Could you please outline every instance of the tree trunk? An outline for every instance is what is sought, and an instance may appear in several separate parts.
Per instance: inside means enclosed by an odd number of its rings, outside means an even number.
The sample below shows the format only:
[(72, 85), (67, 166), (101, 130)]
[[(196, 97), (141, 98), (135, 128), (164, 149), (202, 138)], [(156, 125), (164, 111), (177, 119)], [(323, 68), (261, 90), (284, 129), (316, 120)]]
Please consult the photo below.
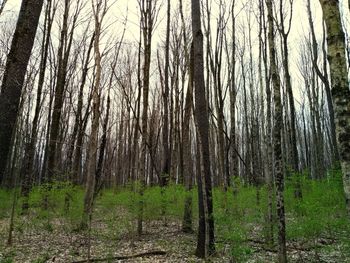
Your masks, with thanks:
[[(315, 33), (310, 4), (310, 0), (307, 0), (307, 7), (308, 19), (311, 33), (312, 49), (313, 61), (313, 66), (318, 76), (321, 80), (323, 82), (326, 93), (327, 103), (330, 121), (330, 127), (332, 143), (333, 151), (332, 149), (333, 154), (332, 159), (333, 162), (339, 160), (339, 153), (336, 139), (335, 122), (334, 113), (334, 109), (332, 100), (331, 89), (329, 81), (327, 65), (327, 52), (325, 46), (325, 32), (324, 32), (322, 48), (323, 56), (323, 74), (321, 71), (317, 63), (318, 57), (318, 46)], [(323, 27), (323, 31), (325, 31), (324, 26)]]
[(68, 27), (69, 11), (71, 0), (65, 0), (64, 5), (64, 11), (62, 28), (60, 34), (60, 40), (58, 54), (58, 60), (57, 79), (55, 91), (52, 117), (50, 129), (50, 137), (48, 145), (47, 162), (47, 175), (46, 182), (50, 183), (54, 176), (57, 172), (57, 159), (58, 145), (63, 142), (59, 142), (60, 128), (60, 124), (62, 112), (64, 101), (64, 95), (66, 83), (67, 75), (68, 59), (70, 54), (71, 44), (72, 46), (73, 30), (75, 29), (74, 22), (70, 33)]
[(282, 136), (283, 118), (280, 85), (280, 77), (278, 71), (276, 60), (276, 54), (274, 30), (274, 22), (272, 2), (271, 0), (266, 0), (268, 16), (268, 25), (269, 29), (268, 40), (269, 46), (270, 66), (273, 89), (273, 96), (275, 109), (274, 116), (274, 125), (273, 138), (274, 154), (275, 158), (274, 163), (275, 174), (277, 207), (278, 225), (278, 259), (280, 263), (284, 263), (287, 262), (286, 247), (285, 217), (284, 204), (284, 176), (282, 162), (282, 144), (281, 146)]
[(40, 68), (36, 100), (35, 111), (32, 126), (30, 137), (30, 141), (27, 145), (24, 158), (24, 170), (23, 179), (21, 183), (21, 194), (23, 198), (22, 207), (22, 213), (27, 211), (29, 207), (28, 198), (32, 183), (33, 179), (33, 173), (34, 159), (36, 146), (40, 112), (41, 110), (41, 103), (42, 91), (44, 83), (46, 67), (47, 63), (48, 51), (50, 42), (50, 38), (53, 18), (55, 11), (54, 9), (52, 13), (52, 5), (51, 1), (48, 1), (45, 14), (45, 25), (43, 38), (42, 45), (42, 51), (41, 55)]
[(163, 119), (164, 117), (163, 128), (163, 162), (161, 176), (161, 186), (163, 187), (167, 185), (169, 176), (170, 164), (169, 138), (169, 129), (168, 131), (169, 123), (168, 117), (169, 111), (168, 103), (169, 91), (169, 52), (170, 44), (169, 46), (170, 30), (170, 19), (171, 1), (169, 0), (167, 2), (167, 24), (166, 35), (165, 56), (164, 83), (163, 100), (164, 114)]
[(184, 162), (183, 166), (185, 187), (187, 192), (185, 201), (184, 214), (182, 228), (184, 232), (192, 232), (192, 195), (191, 191), (193, 186), (193, 171), (192, 164), (193, 166), (191, 150), (190, 129), (190, 124), (192, 112), (193, 102), (193, 69), (194, 65), (193, 60), (193, 50), (191, 47), (191, 52), (189, 62), (189, 79), (187, 92), (185, 102), (185, 112), (183, 126), (182, 134), (183, 152), (183, 156)]
[(148, 128), (147, 121), (148, 123), (149, 93), (150, 71), (151, 56), (151, 52), (152, 34), (154, 24), (154, 10), (155, 6), (151, 0), (143, 0), (139, 2), (141, 13), (142, 11), (141, 22), (144, 45), (143, 80), (143, 87), (142, 92), (143, 102), (141, 126), (142, 138), (140, 163), (139, 167), (140, 171), (140, 183), (141, 185), (139, 190), (140, 198), (138, 216), (138, 224), (137, 228), (138, 232), (138, 236), (142, 234), (143, 226), (143, 198), (144, 190), (146, 183), (147, 152), (148, 138)]
[(23, 85), (27, 67), (33, 46), (43, 4), (43, 0), (23, 0), (22, 3), (15, 31), (11, 45), (10, 51), (8, 55), (0, 93), (0, 177), (0, 184), (2, 183), (4, 176), (11, 146), (11, 138), (14, 131), (19, 108), (19, 104)]
[(348, 71), (346, 61), (345, 37), (342, 27), (339, 6), (339, 1), (335, 0), (320, 0), (322, 8), (327, 31), (328, 57), (330, 68), (330, 72), (332, 91), (332, 97), (334, 106), (337, 141), (340, 155), (340, 160), (343, 176), (343, 182), (347, 209), (350, 217), (350, 95), (348, 79)]
[(195, 119), (198, 130), (198, 139), (200, 146), (200, 162), (201, 168), (198, 177), (198, 182), (199, 214), (199, 224), (198, 239), (196, 253), (198, 257), (204, 258), (209, 255), (211, 255), (215, 252), (213, 207), (211, 175), (209, 145), (209, 124), (208, 105), (206, 99), (206, 90), (204, 76), (203, 43), (203, 34), (201, 29), (200, 0), (192, 0), (192, 31), (193, 39), (194, 61), (194, 75), (193, 75), (195, 91)]
[(107, 6), (102, 4), (101, 0), (99, 0), (95, 5), (94, 1), (92, 2), (93, 6), (93, 10), (95, 25), (95, 29), (94, 50), (96, 71), (95, 72), (95, 77), (96, 77), (92, 92), (93, 105), (92, 109), (93, 113), (91, 124), (91, 132), (89, 140), (89, 145), (88, 149), (89, 153), (89, 157), (87, 167), (87, 178), (85, 195), (84, 200), (84, 211), (82, 223), (82, 227), (87, 227), (88, 220), (91, 216), (96, 186), (96, 166), (97, 162), (98, 140), (98, 136), (100, 116), (100, 90), (102, 70), (101, 59), (100, 45), (101, 31), (101, 26), (103, 18), (106, 12)]

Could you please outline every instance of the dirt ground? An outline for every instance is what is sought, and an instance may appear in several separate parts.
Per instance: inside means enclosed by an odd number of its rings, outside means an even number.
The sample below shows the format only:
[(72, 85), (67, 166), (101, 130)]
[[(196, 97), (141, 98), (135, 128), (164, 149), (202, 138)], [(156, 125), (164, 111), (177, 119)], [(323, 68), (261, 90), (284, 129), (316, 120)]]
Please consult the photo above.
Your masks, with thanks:
[[(146, 222), (144, 226), (145, 232), (140, 238), (126, 233), (116, 238), (109, 236), (106, 230), (108, 227), (97, 221), (92, 224), (91, 232), (79, 232), (66, 229), (62, 221), (55, 221), (53, 229), (42, 231), (35, 229), (16, 227), (12, 246), (6, 246), (8, 221), (2, 220), (0, 224), (0, 262), (24, 262), (55, 262), (59, 263), (72, 262), (87, 262), (90, 246), (90, 256), (91, 262), (142, 262), (147, 263), (170, 262), (206, 262), (194, 256), (196, 245), (196, 234), (182, 234), (180, 222), (172, 222), (154, 221)], [(335, 239), (319, 239), (312, 242), (287, 243), (289, 262), (350, 262), (336, 249), (339, 245)], [(246, 240), (252, 252), (244, 262), (276, 262), (276, 250), (272, 248), (266, 248), (263, 242), (257, 239)], [(217, 239), (217, 254), (206, 261), (207, 262), (238, 262), (230, 253), (230, 245)], [(117, 260), (120, 256), (131, 257), (127, 259)]]

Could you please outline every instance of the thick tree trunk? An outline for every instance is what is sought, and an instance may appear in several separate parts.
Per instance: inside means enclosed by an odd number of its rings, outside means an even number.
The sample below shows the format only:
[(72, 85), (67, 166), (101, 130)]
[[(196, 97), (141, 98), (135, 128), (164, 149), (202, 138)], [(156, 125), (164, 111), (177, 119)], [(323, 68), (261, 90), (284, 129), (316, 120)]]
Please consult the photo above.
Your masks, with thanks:
[(34, 42), (36, 33), (43, 4), (43, 0), (23, 0), (22, 3), (15, 31), (11, 45), (10, 51), (8, 55), (0, 93), (0, 177), (0, 185), (3, 179), (11, 146), (11, 138), (14, 131), (19, 108), (19, 104), (26, 71)]
[(350, 95), (348, 77), (348, 71), (346, 61), (346, 56), (345, 37), (342, 27), (339, 6), (339, 1), (335, 0), (320, 0), (322, 8), (327, 31), (328, 59), (330, 66), (330, 72), (332, 91), (332, 97), (334, 106), (337, 141), (340, 155), (340, 160), (343, 176), (343, 182), (347, 208), (350, 217)]
[(195, 119), (198, 130), (198, 139), (200, 146), (200, 158), (201, 172), (198, 176), (199, 210), (199, 226), (198, 239), (196, 253), (197, 256), (203, 258), (214, 253), (215, 252), (213, 207), (212, 192), (211, 173), (209, 147), (209, 122), (208, 107), (205, 94), (206, 94), (204, 75), (203, 44), (203, 34), (201, 29), (200, 0), (192, 0), (192, 28), (194, 57), (194, 76), (193, 74), (195, 93)]

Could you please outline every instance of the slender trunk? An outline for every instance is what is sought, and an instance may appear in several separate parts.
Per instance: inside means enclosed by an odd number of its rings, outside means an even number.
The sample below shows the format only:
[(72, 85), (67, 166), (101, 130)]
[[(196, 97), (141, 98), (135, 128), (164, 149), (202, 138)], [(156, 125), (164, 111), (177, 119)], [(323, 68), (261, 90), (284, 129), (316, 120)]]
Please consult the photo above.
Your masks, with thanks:
[(268, 16), (268, 25), (269, 29), (268, 40), (269, 46), (270, 66), (273, 89), (273, 96), (275, 109), (274, 116), (274, 125), (273, 138), (274, 154), (275, 158), (274, 163), (275, 174), (277, 206), (278, 226), (278, 259), (280, 263), (284, 263), (287, 262), (286, 247), (285, 215), (284, 204), (284, 176), (282, 164), (282, 144), (281, 146), (282, 135), (283, 119), (281, 97), (280, 77), (278, 71), (276, 60), (276, 54), (274, 30), (274, 23), (272, 1), (270, 0), (266, 0)]
[(61, 31), (60, 36), (60, 41), (58, 53), (58, 62), (57, 79), (54, 98), (53, 110), (50, 129), (49, 133), (50, 137), (48, 145), (47, 162), (47, 174), (46, 182), (50, 183), (54, 176), (57, 172), (57, 149), (58, 144), (63, 142), (58, 142), (60, 131), (60, 123), (61, 117), (64, 101), (64, 92), (66, 84), (66, 76), (68, 64), (68, 59), (70, 50), (65, 48), (71, 45), (72, 37), (68, 42), (68, 23), (70, 0), (65, 0), (64, 5), (64, 9), (63, 22)]
[(231, 125), (230, 134), (230, 141), (231, 139), (230, 150), (231, 152), (230, 157), (231, 163), (230, 176), (236, 178), (233, 184), (234, 190), (234, 194), (237, 194), (238, 190), (237, 186), (239, 175), (238, 159), (236, 151), (237, 151), (236, 128), (236, 99), (237, 95), (236, 86), (236, 81), (235, 77), (236, 73), (236, 28), (235, 5), (235, 0), (234, 0), (232, 4), (232, 48), (231, 75), (230, 98), (230, 121)]
[(191, 149), (190, 130), (190, 124), (192, 112), (193, 102), (193, 69), (194, 65), (193, 60), (193, 51), (191, 47), (189, 71), (189, 79), (187, 92), (186, 96), (184, 121), (183, 126), (182, 135), (184, 166), (183, 164), (185, 188), (187, 192), (186, 195), (184, 212), (183, 223), (182, 228), (184, 232), (192, 232), (192, 195), (191, 191), (193, 186), (193, 180), (192, 157)]
[(78, 98), (75, 120), (72, 133), (70, 146), (68, 150), (67, 157), (67, 168), (69, 172), (70, 176), (70, 181), (74, 183), (78, 183), (78, 169), (76, 169), (75, 161), (73, 159), (74, 147), (78, 153), (80, 152), (79, 147), (81, 147), (81, 131), (83, 122), (82, 117), (84, 90), (85, 85), (89, 69), (89, 65), (91, 53), (93, 46), (95, 34), (93, 34), (91, 38), (90, 43), (88, 47), (86, 57), (84, 62), (83, 60), (83, 66), (81, 79)]
[(169, 113), (168, 103), (169, 91), (169, 51), (170, 45), (169, 41), (170, 35), (170, 21), (171, 1), (169, 0), (167, 2), (167, 23), (166, 36), (165, 55), (164, 82), (163, 101), (164, 113), (163, 111), (164, 117), (163, 115), (164, 120), (163, 127), (163, 162), (161, 176), (161, 183), (162, 188), (168, 184), (170, 165), (169, 137), (169, 133), (168, 129), (169, 123), (168, 117)]
[(44, 35), (43, 34), (42, 48), (39, 77), (38, 84), (35, 111), (32, 126), (29, 143), (26, 148), (24, 159), (24, 173), (23, 178), (21, 184), (21, 194), (23, 198), (22, 207), (22, 212), (26, 213), (29, 207), (28, 199), (30, 190), (32, 185), (33, 178), (33, 171), (35, 151), (36, 141), (37, 143), (39, 119), (41, 108), (42, 95), (42, 91), (44, 83), (46, 67), (47, 63), (48, 52), (50, 41), (50, 37), (53, 17), (56, 10), (51, 11), (52, 5), (51, 1), (48, 1), (46, 8), (45, 16)]
[(143, 198), (147, 175), (146, 176), (147, 158), (148, 132), (148, 122), (149, 90), (150, 74), (151, 52), (152, 35), (154, 18), (153, 15), (154, 7), (151, 0), (146, 0), (146, 7), (144, 1), (145, 0), (140, 1), (140, 7), (142, 14), (141, 20), (143, 31), (144, 52), (143, 77), (143, 87), (142, 92), (143, 102), (141, 127), (142, 137), (141, 148), (140, 167), (139, 165), (140, 173), (140, 183), (141, 185), (139, 190), (140, 198), (137, 224), (138, 235), (142, 235), (143, 225)]
[(308, 18), (311, 34), (312, 48), (313, 62), (312, 60), (313, 66), (318, 76), (321, 80), (323, 82), (326, 93), (327, 102), (328, 110), (330, 121), (330, 127), (332, 143), (333, 151), (332, 161), (334, 162), (340, 160), (338, 147), (336, 139), (336, 131), (335, 124), (334, 109), (332, 100), (331, 89), (329, 81), (327, 65), (327, 53), (325, 45), (326, 40), (325, 39), (326, 36), (324, 24), (323, 22), (323, 41), (322, 45), (323, 61), (323, 74), (319, 67), (317, 62), (318, 58), (318, 44), (316, 38), (312, 16), (310, 4), (310, 0), (307, 0), (307, 8)]
[(99, 0), (96, 5), (92, 1), (94, 15), (95, 27), (94, 50), (96, 71), (95, 74), (96, 79), (93, 87), (92, 94), (93, 103), (92, 110), (93, 114), (91, 124), (91, 132), (89, 140), (89, 148), (88, 146), (89, 157), (87, 167), (87, 178), (85, 195), (84, 200), (84, 211), (82, 223), (82, 227), (87, 227), (88, 219), (91, 218), (93, 204), (96, 187), (96, 167), (97, 161), (98, 141), (98, 137), (100, 117), (100, 95), (102, 71), (100, 46), (101, 28), (102, 20), (106, 12), (106, 5), (102, 6), (102, 2)]

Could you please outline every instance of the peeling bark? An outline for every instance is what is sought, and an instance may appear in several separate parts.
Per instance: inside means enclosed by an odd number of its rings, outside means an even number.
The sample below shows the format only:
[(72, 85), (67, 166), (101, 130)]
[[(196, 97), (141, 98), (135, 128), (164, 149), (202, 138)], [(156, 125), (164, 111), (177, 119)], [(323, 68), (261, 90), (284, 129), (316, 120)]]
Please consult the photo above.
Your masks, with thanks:
[(327, 33), (328, 55), (328, 59), (330, 67), (331, 86), (332, 98), (334, 106), (336, 131), (337, 140), (339, 151), (341, 167), (343, 175), (343, 182), (347, 209), (350, 217), (350, 94), (348, 78), (348, 71), (346, 61), (346, 56), (345, 37), (341, 22), (338, 0), (319, 0), (322, 7)]

